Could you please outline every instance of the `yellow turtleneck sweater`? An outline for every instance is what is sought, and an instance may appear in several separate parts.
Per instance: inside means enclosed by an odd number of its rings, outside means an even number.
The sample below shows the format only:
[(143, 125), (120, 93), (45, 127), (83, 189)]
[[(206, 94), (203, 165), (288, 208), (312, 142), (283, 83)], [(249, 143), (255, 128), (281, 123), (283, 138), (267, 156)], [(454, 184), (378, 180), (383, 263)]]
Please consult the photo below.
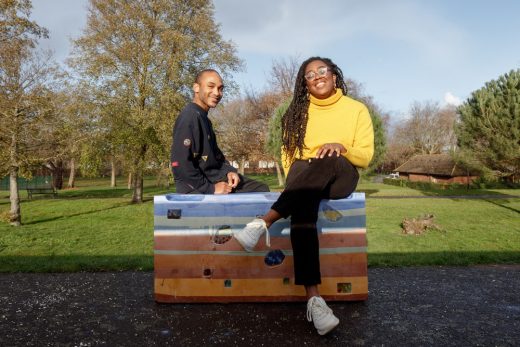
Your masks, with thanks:
[[(324, 99), (318, 99), (310, 95), (310, 101), (308, 113), (308, 120), (304, 142), (305, 146), (302, 155), (294, 159), (305, 159), (315, 158), (317, 152), (325, 143), (341, 143), (348, 151), (342, 154), (356, 167), (366, 168), (372, 158), (374, 151), (374, 134), (371, 119), (368, 110), (365, 105), (349, 97), (343, 95), (341, 89), (337, 89), (335, 94), (328, 98)], [(285, 161), (286, 155), (282, 150), (282, 160), (284, 171), (286, 176), (292, 162)]]

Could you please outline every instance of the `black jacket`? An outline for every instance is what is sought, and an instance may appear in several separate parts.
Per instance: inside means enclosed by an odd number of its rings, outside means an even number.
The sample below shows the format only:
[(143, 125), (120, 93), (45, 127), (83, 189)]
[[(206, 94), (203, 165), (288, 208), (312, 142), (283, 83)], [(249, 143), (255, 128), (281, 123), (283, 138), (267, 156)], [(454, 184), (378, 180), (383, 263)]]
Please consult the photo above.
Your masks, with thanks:
[(215, 134), (213, 130), (212, 124), (208, 117), (208, 113), (195, 103), (189, 103), (180, 113), (175, 123), (173, 130), (173, 141), (171, 151), (171, 165), (175, 180), (177, 193), (189, 193), (214, 194), (214, 184), (221, 181), (227, 181), (227, 172), (237, 172), (225, 159), (224, 155), (217, 145)]

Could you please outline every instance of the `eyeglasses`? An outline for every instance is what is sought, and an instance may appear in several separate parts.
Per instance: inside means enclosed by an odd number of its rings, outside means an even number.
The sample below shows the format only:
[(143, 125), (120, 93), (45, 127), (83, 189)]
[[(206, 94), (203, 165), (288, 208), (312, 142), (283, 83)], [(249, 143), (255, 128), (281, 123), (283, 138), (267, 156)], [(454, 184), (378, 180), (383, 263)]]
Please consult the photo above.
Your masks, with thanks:
[(317, 77), (322, 77), (326, 75), (328, 71), (331, 71), (331, 69), (327, 67), (323, 66), (317, 69), (317, 72), (311, 71), (310, 71), (306, 74), (304, 76), (307, 81), (311, 81), (315, 79)]

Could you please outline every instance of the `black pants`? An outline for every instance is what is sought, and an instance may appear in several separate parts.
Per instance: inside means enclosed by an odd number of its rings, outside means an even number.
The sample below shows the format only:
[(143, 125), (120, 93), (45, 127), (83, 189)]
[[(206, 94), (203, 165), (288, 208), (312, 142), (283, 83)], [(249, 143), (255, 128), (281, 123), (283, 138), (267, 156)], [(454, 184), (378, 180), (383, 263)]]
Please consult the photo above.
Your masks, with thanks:
[(273, 204), (272, 209), (281, 214), (284, 218), (291, 217), (291, 240), (293, 251), (295, 284), (304, 285), (316, 285), (321, 283), (319, 256), (319, 244), (316, 224), (318, 217), (319, 204), (322, 199), (337, 199), (347, 197), (355, 190), (359, 177), (357, 170), (346, 158), (333, 156), (321, 159), (299, 160), (293, 163), (287, 176), (286, 187), (277, 201)]
[[(232, 191), (232, 193), (237, 193), (260, 192), (269, 192), (269, 187), (265, 184), (251, 179), (239, 174), (240, 180), (239, 184)], [(176, 182), (176, 192), (180, 194), (204, 194), (199, 191), (191, 189), (188, 185)], [(227, 182), (227, 177), (224, 177), (220, 182)]]
[(269, 187), (265, 184), (251, 179), (239, 174), (240, 179), (239, 183), (235, 189), (233, 189), (233, 193), (237, 193), (258, 192), (269, 192)]

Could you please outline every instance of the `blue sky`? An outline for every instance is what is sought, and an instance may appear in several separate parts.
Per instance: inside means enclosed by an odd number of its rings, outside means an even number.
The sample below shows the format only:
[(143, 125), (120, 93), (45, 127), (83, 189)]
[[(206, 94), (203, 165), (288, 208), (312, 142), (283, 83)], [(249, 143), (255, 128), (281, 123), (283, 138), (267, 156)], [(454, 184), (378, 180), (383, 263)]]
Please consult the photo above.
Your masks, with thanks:
[[(267, 76), (273, 59), (285, 59), (294, 56), (302, 60), (315, 55), (329, 57), (341, 67), (345, 75), (363, 84), (366, 93), (373, 96), (375, 101), (394, 118), (405, 117), (412, 102), (435, 101), (442, 105), (448, 102), (455, 103), (470, 96), (471, 92), (482, 87), (485, 83), (511, 70), (520, 68), (520, 1), (514, 0), (363, 0), (323, 0), (319, 2), (307, 0), (215, 0), (215, 18), (225, 39), (234, 41), (239, 56), (246, 63), (246, 71), (235, 75), (239, 85), (260, 90), (269, 88)], [(69, 38), (78, 36), (86, 22), (86, 0), (33, 0), (33, 19), (50, 30), (51, 38), (41, 45), (53, 49), (58, 60), (62, 61), (69, 53)]]

